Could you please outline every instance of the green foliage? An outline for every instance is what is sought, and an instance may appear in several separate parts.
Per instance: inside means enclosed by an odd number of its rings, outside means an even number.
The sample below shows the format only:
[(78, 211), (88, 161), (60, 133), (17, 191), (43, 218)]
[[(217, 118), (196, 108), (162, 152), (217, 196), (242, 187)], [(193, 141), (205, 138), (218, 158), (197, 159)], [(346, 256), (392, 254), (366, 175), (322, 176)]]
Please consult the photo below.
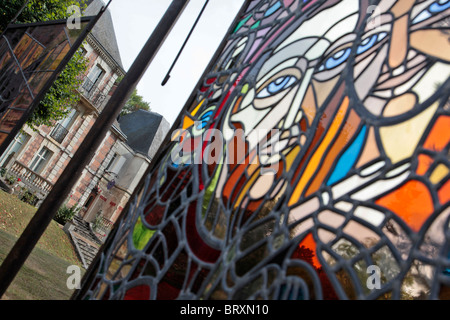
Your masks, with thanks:
[(126, 103), (122, 110), (121, 114), (122, 116), (136, 111), (140, 109), (146, 110), (149, 111), (150, 109), (150, 105), (148, 102), (144, 101), (143, 97), (138, 94), (137, 89), (135, 89)]
[[(79, 51), (70, 61), (64, 70), (59, 76), (47, 94), (37, 107), (32, 115), (27, 122), (30, 127), (35, 130), (41, 125), (45, 125), (52, 126), (54, 122), (64, 118), (68, 113), (70, 107), (76, 104), (80, 98), (76, 90), (81, 84), (80, 76), (87, 70), (87, 61)], [(85, 1), (69, 0), (31, 0), (18, 18), (16, 23), (27, 23), (40, 22), (70, 18), (71, 12), (66, 9), (72, 5), (79, 6), (82, 11), (86, 6)], [(9, 0), (3, 2), (0, 8), (0, 30), (3, 30), (14, 17), (24, 3), (24, 0)]]
[(102, 210), (99, 210), (99, 211), (96, 216), (92, 224), (92, 227), (94, 231), (98, 231), (101, 226), (102, 216)]
[(14, 176), (12, 175), (8, 175), (10, 176), (6, 177), (6, 179), (5, 179), (8, 184), (13, 185), (17, 180), (18, 179)]
[(20, 200), (33, 206), (37, 206), (36, 205), (39, 200), (35, 193), (24, 187), (22, 187), (19, 197)]
[(75, 205), (69, 208), (64, 204), (58, 209), (56, 214), (54, 218), (54, 220), (63, 225), (72, 220), (75, 215), (79, 212), (80, 209), (81, 208)]
[[(68, 18), (71, 12), (67, 12), (67, 8), (72, 5), (78, 5), (82, 10), (87, 6), (84, 0), (80, 1), (72, 0), (31, 0), (18, 18), (16, 23), (28, 23), (48, 21)], [(9, 0), (7, 1), (2, 1), (2, 4), (0, 8), (0, 30), (3, 30), (15, 16), (25, 2), (25, 0)]]
[(76, 105), (80, 98), (80, 95), (75, 91), (82, 85), (82, 78), (79, 76), (87, 71), (87, 61), (79, 50), (69, 62), (66, 67), (59, 76), (44, 98), (37, 107), (27, 122), (30, 127), (35, 130), (41, 125), (52, 126), (54, 122), (64, 118), (69, 113), (70, 109), (69, 107)]
[[(66, 281), (68, 276), (66, 272), (68, 265), (74, 265), (83, 266), (77, 254), (69, 235), (68, 236), (56, 221), (52, 221), (48, 226), (19, 273), (5, 294), (1, 299), (38, 300), (59, 300), (70, 299), (72, 292), (66, 288)], [(0, 261), (4, 260), (6, 256), (10, 251), (17, 239), (23, 232), (35, 214), (37, 209), (21, 201), (15, 196), (0, 190)], [(82, 274), (86, 271), (82, 268)]]

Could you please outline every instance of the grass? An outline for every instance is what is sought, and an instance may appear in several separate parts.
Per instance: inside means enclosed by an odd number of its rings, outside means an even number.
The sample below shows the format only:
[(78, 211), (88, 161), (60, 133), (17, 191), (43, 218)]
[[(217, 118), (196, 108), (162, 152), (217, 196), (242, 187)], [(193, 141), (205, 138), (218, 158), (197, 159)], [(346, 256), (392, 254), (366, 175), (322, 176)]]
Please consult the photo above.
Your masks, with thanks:
[[(67, 267), (71, 265), (79, 265), (83, 273), (82, 265), (67, 234), (62, 230), (62, 226), (55, 221), (52, 221), (9, 288), (2, 299), (25, 300), (64, 300), (69, 299), (73, 291), (68, 289), (66, 284), (67, 278), (71, 275), (66, 273)], [(28, 224), (32, 217), (36, 212), (35, 208), (0, 190), (0, 262), (2, 262), (10, 251), (18, 238)]]

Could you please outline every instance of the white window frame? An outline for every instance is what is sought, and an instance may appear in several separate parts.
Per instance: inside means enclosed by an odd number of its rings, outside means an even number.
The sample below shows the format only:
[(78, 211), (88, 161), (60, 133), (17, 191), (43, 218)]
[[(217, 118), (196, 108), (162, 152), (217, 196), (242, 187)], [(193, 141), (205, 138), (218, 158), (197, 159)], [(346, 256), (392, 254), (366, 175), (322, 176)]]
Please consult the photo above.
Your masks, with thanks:
[(8, 147), (4, 153), (0, 158), (0, 162), (2, 166), (4, 162), (13, 151), (12, 150), (19, 144), (19, 148), (15, 151), (17, 155), (20, 153), (28, 141), (30, 137), (30, 135), (26, 133), (19, 132), (14, 138), (12, 142)]
[(33, 172), (40, 173), (44, 170), (49, 161), (53, 155), (53, 152), (49, 149), (45, 147), (42, 147), (37, 154), (36, 154), (29, 167)]

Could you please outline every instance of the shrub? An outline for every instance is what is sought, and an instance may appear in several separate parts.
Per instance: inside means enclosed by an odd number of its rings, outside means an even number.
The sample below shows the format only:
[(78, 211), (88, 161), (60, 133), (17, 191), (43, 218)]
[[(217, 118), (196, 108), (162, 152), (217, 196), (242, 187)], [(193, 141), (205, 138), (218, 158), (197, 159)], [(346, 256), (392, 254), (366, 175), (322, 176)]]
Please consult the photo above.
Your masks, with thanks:
[(21, 191), (21, 195), (19, 196), (20, 200), (33, 206), (37, 206), (36, 205), (39, 200), (39, 199), (36, 195), (26, 188), (23, 187)]
[(95, 218), (92, 224), (92, 226), (93, 230), (97, 232), (101, 228), (102, 216), (102, 210), (98, 210), (100, 211), (97, 213)]
[(65, 205), (67, 204), (63, 204), (58, 210), (54, 218), (54, 220), (63, 225), (72, 220), (74, 216), (78, 213), (80, 209), (79, 207), (75, 205), (70, 208)]
[(8, 184), (13, 185), (17, 180), (17, 178), (16, 177), (11, 175), (12, 176), (9, 176), (5, 179)]

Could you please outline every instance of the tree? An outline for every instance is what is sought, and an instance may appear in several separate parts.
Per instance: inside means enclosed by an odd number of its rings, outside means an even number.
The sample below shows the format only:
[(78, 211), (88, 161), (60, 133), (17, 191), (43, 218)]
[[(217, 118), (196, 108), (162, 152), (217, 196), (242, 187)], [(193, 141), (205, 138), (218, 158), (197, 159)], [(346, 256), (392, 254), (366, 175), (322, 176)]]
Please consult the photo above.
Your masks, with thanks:
[[(33, 113), (27, 121), (28, 125), (35, 130), (41, 125), (46, 125), (51, 126), (57, 121), (65, 117), (68, 113), (71, 107), (79, 101), (80, 97), (76, 90), (81, 84), (81, 76), (87, 70), (87, 61), (83, 56), (81, 52), (77, 52), (61, 73), (44, 98), (35, 109)], [(40, 22), (63, 19), (67, 19), (72, 13), (67, 10), (69, 6), (74, 5), (79, 6), (82, 11), (86, 6), (84, 0), (31, 0), (17, 19), (17, 23), (27, 23)], [(14, 17), (23, 4), (25, 0), (9, 0), (0, 7), (0, 31), (2, 31)]]
[[(85, 0), (31, 0), (17, 19), (16, 23), (26, 23), (41, 22), (69, 18), (71, 14), (67, 9), (72, 5), (79, 6), (82, 11), (86, 6)], [(0, 8), (0, 31), (4, 30), (8, 24), (15, 16), (25, 2), (27, 0), (9, 0), (3, 2)]]
[(33, 129), (35, 129), (41, 125), (53, 126), (55, 121), (62, 119), (67, 116), (70, 110), (70, 107), (76, 105), (80, 99), (80, 95), (75, 91), (82, 85), (82, 79), (79, 75), (84, 73), (87, 68), (87, 61), (79, 50), (69, 62), (65, 68), (58, 77), (52, 86), (27, 121), (27, 124)]
[(150, 109), (150, 105), (148, 102), (144, 101), (143, 97), (138, 94), (137, 89), (135, 89), (126, 103), (123, 108), (121, 114), (121, 116), (134, 112), (140, 109), (146, 110), (149, 111)]

